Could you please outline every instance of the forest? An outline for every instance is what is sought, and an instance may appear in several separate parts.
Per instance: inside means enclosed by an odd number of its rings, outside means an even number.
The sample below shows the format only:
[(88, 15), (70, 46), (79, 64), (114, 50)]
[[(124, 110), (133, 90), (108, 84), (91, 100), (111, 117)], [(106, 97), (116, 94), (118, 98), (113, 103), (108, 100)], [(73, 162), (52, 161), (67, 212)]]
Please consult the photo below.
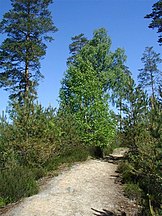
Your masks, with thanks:
[[(42, 77), (40, 60), (46, 53), (47, 43), (53, 40), (53, 34), (59, 30), (53, 22), (49, 7), (53, 0), (11, 0), (12, 8), (9, 12), (5, 13), (0, 23), (0, 33), (7, 35), (0, 47), (0, 87), (10, 93), (8, 110), (3, 112), (0, 117), (0, 207), (19, 200), (23, 197), (31, 196), (39, 191), (37, 180), (47, 175), (52, 175), (62, 163), (72, 163), (76, 161), (84, 161), (90, 156), (97, 158), (103, 158), (105, 154), (110, 154), (115, 147), (128, 147), (129, 151), (126, 156), (125, 160), (120, 163), (118, 169), (121, 174), (122, 179), (127, 195), (134, 196), (141, 207), (139, 215), (162, 216), (162, 96), (162, 72), (159, 68), (162, 61), (160, 54), (155, 52), (153, 47), (146, 47), (141, 59), (143, 67), (139, 71), (137, 84), (133, 78), (132, 73), (126, 65), (126, 55), (124, 49), (119, 48), (112, 52), (111, 47), (112, 41), (105, 28), (100, 28), (94, 31), (91, 39), (82, 33), (72, 37), (69, 47), (70, 54), (67, 60), (67, 69), (62, 79), (59, 94), (59, 105), (57, 109), (51, 106), (45, 108), (38, 101), (37, 88)], [(152, 7), (152, 11), (143, 18), (150, 20), (149, 28), (157, 29), (159, 46), (162, 45), (162, 1), (158, 0)], [(112, 110), (113, 105), (116, 111)]]

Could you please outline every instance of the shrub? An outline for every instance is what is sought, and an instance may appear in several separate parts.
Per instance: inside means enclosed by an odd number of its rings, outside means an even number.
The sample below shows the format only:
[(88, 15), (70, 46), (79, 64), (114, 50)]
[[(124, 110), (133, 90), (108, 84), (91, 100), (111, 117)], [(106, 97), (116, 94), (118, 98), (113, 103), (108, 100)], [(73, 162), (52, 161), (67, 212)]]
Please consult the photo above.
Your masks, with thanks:
[(122, 179), (124, 183), (135, 182), (136, 178), (136, 176), (134, 172), (134, 169), (131, 164), (126, 161), (123, 161), (119, 164), (118, 169), (117, 171), (122, 174)]
[(142, 191), (138, 185), (136, 184), (128, 183), (130, 184), (126, 184), (124, 187), (124, 191), (125, 197), (126, 195), (129, 199), (134, 200), (135, 200), (139, 203), (141, 200), (142, 195)]
[(0, 173), (0, 196), (3, 202), (5, 199), (5, 203), (13, 202), (17, 201), (21, 198), (23, 197), (27, 197), (34, 194), (38, 192), (38, 187), (36, 182), (32, 173), (28, 168), (19, 166), (17, 166), (11, 169), (2, 170)]
[(35, 180), (37, 180), (41, 178), (46, 175), (46, 170), (44, 168), (40, 167), (34, 167), (36, 168), (32, 168), (31, 170), (33, 174)]
[(89, 154), (87, 149), (83, 146), (75, 148), (71, 151), (66, 153), (67, 154), (63, 156), (68, 159), (66, 160), (70, 162), (84, 161), (86, 160)]
[(1, 196), (0, 199), (0, 208), (5, 206), (5, 201)]
[(112, 153), (115, 148), (119, 148), (119, 145), (117, 144), (115, 139), (109, 144), (111, 145), (108, 145), (105, 147), (103, 153), (104, 151), (104, 155), (106, 155), (106, 156)]
[(63, 152), (59, 155), (55, 157), (50, 158), (45, 165), (45, 168), (49, 171), (56, 169), (62, 164), (70, 164), (74, 162), (81, 161), (85, 161), (87, 158), (89, 154), (87, 149), (85, 147), (81, 146), (80, 147), (76, 147), (70, 150), (70, 149), (65, 152)]

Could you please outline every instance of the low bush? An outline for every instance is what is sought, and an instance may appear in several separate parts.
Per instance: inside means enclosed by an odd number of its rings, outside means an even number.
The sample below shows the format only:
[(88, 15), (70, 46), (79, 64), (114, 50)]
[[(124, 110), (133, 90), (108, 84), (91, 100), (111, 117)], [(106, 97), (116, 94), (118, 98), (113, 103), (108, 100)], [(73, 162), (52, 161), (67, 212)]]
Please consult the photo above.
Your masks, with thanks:
[(75, 148), (70, 150), (70, 149), (66, 151), (61, 153), (60, 155), (50, 158), (45, 165), (45, 168), (49, 171), (57, 169), (61, 164), (70, 164), (74, 162), (81, 161), (85, 161), (87, 158), (89, 154), (88, 150), (86, 148), (82, 147), (77, 147)]
[(120, 163), (118, 167), (118, 170), (117, 170), (120, 174), (121, 172), (122, 178), (122, 180), (124, 183), (135, 182), (136, 176), (133, 170), (133, 168), (130, 163), (127, 162), (129, 161), (124, 161), (120, 162)]
[(141, 188), (136, 184), (128, 183), (129, 184), (125, 184), (124, 188), (124, 192), (125, 196), (126, 196), (130, 199), (133, 200), (137, 200), (135, 201), (139, 203), (141, 202), (142, 192)]
[(5, 206), (5, 198), (4, 200), (1, 196), (0, 198), (0, 208)]
[(46, 170), (44, 168), (40, 167), (34, 167), (36, 168), (32, 168), (31, 170), (33, 174), (35, 180), (37, 180), (45, 176), (46, 174)]
[(118, 146), (113, 143), (109, 145), (104, 148), (104, 155), (106, 156), (112, 153), (115, 148), (118, 147)]
[(0, 172), (0, 191), (1, 203), (4, 204), (8, 204), (8, 203), (17, 201), (22, 198), (25, 197), (27, 197), (34, 194), (38, 192), (38, 187), (33, 175), (33, 174), (29, 168), (20, 166), (16, 166), (16, 167), (10, 169), (2, 170)]

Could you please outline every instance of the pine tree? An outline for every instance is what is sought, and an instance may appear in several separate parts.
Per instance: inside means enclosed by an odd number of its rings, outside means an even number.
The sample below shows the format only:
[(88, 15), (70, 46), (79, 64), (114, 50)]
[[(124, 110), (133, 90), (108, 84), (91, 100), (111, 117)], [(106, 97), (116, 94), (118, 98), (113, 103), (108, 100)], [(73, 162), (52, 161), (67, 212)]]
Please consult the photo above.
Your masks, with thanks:
[(155, 109), (150, 109), (149, 98), (146, 92), (144, 92), (140, 85), (136, 86), (134, 81), (132, 78), (129, 83), (126, 96), (126, 100), (122, 107), (124, 115), (124, 126), (123, 130), (124, 138), (124, 144), (128, 146), (130, 150), (124, 170), (123, 176), (126, 183), (132, 183), (139, 186), (142, 191), (142, 197), (141, 197), (144, 207), (141, 214), (144, 215), (161, 215), (160, 205), (161, 201), (161, 174), (160, 170), (161, 162), (161, 107), (160, 97), (158, 100), (155, 97), (154, 103)]
[(158, 43), (159, 41), (160, 46), (162, 43), (162, 34), (161, 36), (162, 30), (162, 1), (160, 0), (159, 1), (154, 4), (153, 3), (152, 9), (152, 13), (149, 14), (144, 17), (147, 18), (152, 18), (152, 20), (149, 26), (149, 28), (153, 28), (152, 29), (156, 28), (158, 29), (157, 33), (160, 33)]
[(147, 118), (148, 112), (148, 101), (147, 94), (142, 90), (140, 86), (137, 86), (132, 78), (130, 78), (130, 79), (127, 86), (127, 92), (125, 96), (125, 100), (123, 104), (122, 105), (122, 109), (124, 116), (123, 125), (124, 123), (124, 129), (127, 139), (126, 139), (129, 144), (130, 149), (131, 149), (134, 151), (136, 151), (137, 147), (136, 143), (136, 139), (138, 136), (139, 132), (143, 131), (142, 130), (143, 125), (148, 125), (148, 121), (149, 122)]
[(53, 23), (51, 15), (47, 7), (52, 3), (52, 0), (32, 0), (34, 1), (26, 0), (11, 0), (12, 4), (12, 8), (9, 12), (5, 13), (3, 18), (0, 24), (0, 33), (7, 34), (7, 38), (3, 42), (0, 47), (0, 87), (10, 90), (12, 98), (17, 97), (20, 101), (24, 98), (26, 98), (30, 95), (36, 96), (36, 87), (38, 84), (39, 79), (43, 76), (40, 71), (40, 59), (45, 55), (46, 51), (46, 46), (45, 41), (52, 41), (53, 37), (48, 35), (48, 33), (53, 32), (57, 30)]
[(110, 75), (109, 83), (110, 81), (109, 87), (110, 91), (111, 89), (111, 93), (110, 100), (112, 101), (112, 105), (116, 105), (114, 106), (118, 109), (119, 113), (118, 118), (119, 116), (119, 129), (121, 132), (122, 128), (122, 105), (124, 101), (126, 98), (126, 94), (129, 87), (129, 82), (131, 78), (131, 73), (127, 67), (125, 65), (126, 60), (126, 56), (124, 50), (118, 48), (115, 52), (113, 56), (113, 69), (111, 74)]
[(160, 54), (155, 52), (153, 49), (153, 47), (146, 47), (146, 48), (141, 59), (143, 64), (144, 64), (144, 68), (139, 70), (140, 72), (138, 76), (138, 78), (140, 86), (149, 91), (148, 94), (151, 95), (151, 103), (152, 109), (155, 108), (155, 98), (157, 97), (158, 93), (158, 89), (161, 88), (162, 78), (162, 73), (158, 68), (158, 63), (159, 65), (162, 61), (161, 57), (160, 59)]

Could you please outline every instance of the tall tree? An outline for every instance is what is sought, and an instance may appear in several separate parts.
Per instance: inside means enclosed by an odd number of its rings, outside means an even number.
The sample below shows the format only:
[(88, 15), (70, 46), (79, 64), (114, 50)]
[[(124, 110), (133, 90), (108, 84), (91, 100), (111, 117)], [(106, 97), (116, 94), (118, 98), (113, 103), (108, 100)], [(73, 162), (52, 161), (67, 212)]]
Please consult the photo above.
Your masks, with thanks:
[(150, 90), (151, 92), (151, 103), (153, 109), (155, 106), (155, 98), (159, 92), (158, 89), (161, 88), (162, 78), (162, 73), (158, 68), (158, 64), (162, 62), (162, 59), (160, 58), (160, 54), (155, 52), (153, 49), (153, 47), (146, 47), (146, 48), (141, 59), (143, 64), (144, 64), (144, 68), (139, 70), (140, 72), (138, 76), (139, 82), (141, 87), (145, 88), (146, 90)]
[[(108, 88), (109, 82), (108, 72), (111, 72), (112, 56), (110, 53), (111, 40), (110, 39), (107, 35), (107, 33), (105, 29), (100, 29), (96, 31), (95, 30), (92, 40), (89, 40), (86, 44), (82, 45), (81, 46), (79, 42), (79, 47), (82, 47), (78, 49), (78, 42), (75, 48), (73, 49), (77, 50), (76, 54), (78, 54), (73, 57), (74, 61), (69, 64), (67, 74), (66, 72), (65, 77), (62, 82), (62, 86), (60, 91), (62, 96), (61, 97), (61, 102), (64, 94), (64, 103), (69, 104), (70, 102), (69, 97), (71, 97), (71, 91), (70, 86), (78, 82), (74, 80), (73, 81), (72, 83), (71, 79), (72, 75), (73, 73), (74, 74), (73, 69), (75, 68), (76, 69), (80, 67), (80, 62), (84, 63), (84, 68), (80, 71), (83, 71), (81, 74), (85, 74), (84, 73), (88, 67), (88, 65), (86, 69), (85, 61), (95, 72), (96, 70), (96, 75), (102, 84), (101, 88), (103, 92), (106, 92)], [(73, 45), (73, 43), (69, 46)], [(77, 76), (76, 72), (75, 76)], [(71, 73), (72, 70), (72, 74)]]
[(159, 1), (154, 4), (153, 3), (152, 9), (152, 13), (149, 14), (144, 17), (147, 18), (152, 18), (152, 20), (149, 26), (149, 28), (154, 28), (152, 29), (157, 28), (157, 30), (158, 28), (157, 33), (161, 34), (159, 35), (159, 39), (158, 41), (161, 46), (162, 42), (162, 33), (161, 35), (162, 31), (162, 1), (160, 0)]
[(162, 173), (160, 172), (161, 158), (162, 153), (161, 150), (161, 123), (162, 119), (161, 104), (160, 97), (157, 101), (155, 97), (154, 103), (156, 103), (156, 109), (150, 109), (149, 104), (149, 99), (147, 94), (142, 90), (140, 86), (136, 86), (133, 80), (128, 84), (130, 85), (127, 91), (127, 100), (123, 107), (124, 117), (124, 125), (123, 140), (124, 144), (129, 146), (130, 150), (131, 150), (128, 155), (127, 167), (124, 168), (124, 173), (128, 173), (123, 175), (124, 178), (127, 183), (133, 183), (139, 186), (142, 191), (142, 202), (144, 206), (142, 210), (142, 215), (161, 215), (161, 210), (160, 206), (161, 202), (161, 187)]
[(114, 123), (107, 103), (108, 95), (106, 92), (105, 87), (107, 83), (108, 75), (106, 74), (110, 71), (110, 67), (112, 60), (112, 56), (108, 55), (110, 46), (110, 39), (104, 29), (100, 29), (96, 31), (95, 30), (92, 40), (90, 40), (86, 43), (75, 57), (75, 64), (70, 64), (66, 72), (65, 77), (62, 82), (62, 86), (60, 90), (60, 109), (68, 109), (70, 113), (74, 114), (79, 125), (82, 137), (84, 142), (98, 146), (103, 146), (109, 143), (114, 134), (115, 130), (115, 121)]
[[(124, 125), (124, 129), (127, 139), (126, 139), (129, 144), (130, 149), (136, 151), (136, 136), (137, 138), (139, 132), (141, 129), (141, 125), (146, 125), (148, 124), (148, 120), (146, 116), (148, 115), (148, 103), (147, 94), (142, 90), (140, 86), (136, 86), (134, 81), (131, 77), (130, 79), (127, 86), (127, 92), (125, 96), (125, 100), (123, 104), (122, 105), (122, 110), (124, 114), (123, 125)], [(147, 124), (146, 122), (147, 120)]]
[(126, 94), (129, 87), (129, 82), (131, 78), (131, 73), (127, 67), (125, 65), (126, 60), (126, 56), (124, 50), (118, 48), (115, 52), (113, 56), (113, 62), (112, 67), (113, 65), (113, 71), (110, 75), (110, 80), (109, 89), (111, 90), (111, 94), (110, 99), (112, 101), (112, 105), (115, 105), (119, 112), (119, 116), (118, 114), (119, 120), (119, 128), (121, 132), (122, 126), (122, 105), (126, 97)]
[(36, 91), (35, 89), (38, 84), (38, 82), (42, 75), (40, 71), (40, 59), (45, 55), (46, 51), (46, 46), (45, 41), (52, 41), (53, 37), (47, 33), (54, 32), (57, 30), (53, 23), (51, 15), (47, 7), (52, 3), (52, 0), (11, 0), (12, 5), (12, 9), (8, 12), (4, 14), (2, 21), (0, 23), (0, 33), (7, 34), (7, 38), (3, 42), (0, 47), (0, 86), (6, 89), (11, 91), (11, 97), (17, 97), (20, 101), (24, 98), (26, 98), (30, 95), (36, 96)]

